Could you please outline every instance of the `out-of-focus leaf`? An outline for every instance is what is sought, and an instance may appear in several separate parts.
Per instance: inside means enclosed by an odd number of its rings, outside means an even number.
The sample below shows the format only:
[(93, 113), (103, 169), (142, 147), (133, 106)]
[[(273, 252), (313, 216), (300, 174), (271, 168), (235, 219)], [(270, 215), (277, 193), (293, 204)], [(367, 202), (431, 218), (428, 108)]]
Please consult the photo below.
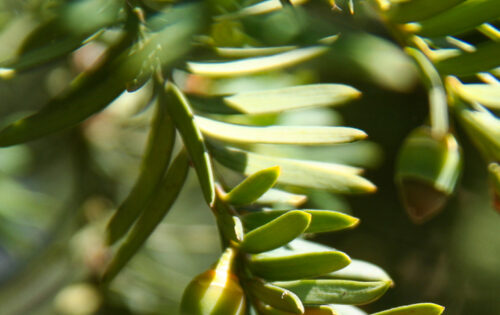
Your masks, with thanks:
[(151, 125), (147, 146), (142, 160), (140, 173), (131, 191), (110, 220), (107, 227), (108, 243), (113, 244), (126, 233), (145, 207), (150, 197), (163, 177), (169, 163), (175, 139), (175, 130), (173, 122), (167, 112), (166, 107), (170, 104), (165, 104), (164, 94), (160, 93), (156, 103), (156, 110)]
[(148, 26), (151, 31), (144, 34), (143, 38), (132, 47), (131, 52), (126, 52), (126, 62), (120, 69), (120, 75), (128, 78), (127, 83), (127, 90), (132, 91), (136, 90), (144, 84), (150, 77), (153, 72), (161, 70), (165, 71), (169, 70), (173, 63), (184, 56), (188, 52), (191, 47), (191, 37), (197, 30), (203, 26), (202, 10), (201, 4), (194, 4), (178, 5), (170, 9), (155, 15), (150, 19), (146, 21)]
[(284, 282), (273, 282), (274, 285), (287, 289), (295, 293), (302, 301), (305, 305), (310, 304), (329, 304), (333, 303), (344, 304), (354, 304), (356, 305), (369, 303), (381, 297), (387, 290), (390, 286), (389, 282), (380, 281), (370, 282), (365, 282), (342, 280), (319, 279), (317, 280), (300, 280)]
[(190, 71), (195, 74), (212, 77), (229, 77), (247, 75), (262, 72), (281, 69), (295, 65), (299, 63), (313, 58), (325, 53), (329, 47), (321, 46), (310, 47), (297, 49), (282, 53), (269, 56), (251, 58), (232, 61), (207, 63), (205, 62), (188, 62), (187, 66)]
[(120, 246), (115, 255), (109, 264), (102, 278), (103, 283), (108, 283), (117, 275), (144, 243), (170, 209), (172, 205), (175, 201), (182, 187), (188, 172), (189, 164), (185, 151), (181, 151), (172, 163), (162, 181), (159, 185), (149, 204), (128, 235), (124, 243)]
[(312, 252), (321, 252), (336, 251), (334, 248), (315, 242), (310, 241), (298, 238), (292, 242), (286, 247), (281, 248), (281, 251), (275, 250), (272, 254), (280, 255), (291, 254), (298, 254)]
[(286, 144), (309, 145), (332, 144), (350, 142), (366, 138), (367, 134), (357, 128), (343, 127), (299, 126), (266, 126), (262, 127), (231, 124), (216, 121), (198, 116), (195, 121), (203, 133), (208, 136), (223, 141), (233, 143), (263, 143)]
[[(451, 51), (454, 47), (462, 51), (471, 53), (475, 51), (476, 50), (475, 46), (467, 42), (456, 37), (450, 36), (446, 36), (443, 41), (444, 41), (444, 46), (443, 48)], [(433, 58), (431, 53), (431, 59)]]
[(17, 57), (4, 63), (0, 63), (0, 67), (10, 68), (17, 72), (29, 69), (33, 67), (61, 57), (84, 44), (87, 38), (102, 29), (117, 23), (121, 19), (119, 12), (123, 4), (119, 1), (91, 0), (84, 0), (67, 3), (57, 9), (57, 15), (53, 18), (37, 27), (24, 41), (19, 50)]
[(290, 205), (296, 207), (304, 203), (307, 199), (306, 195), (295, 194), (287, 192), (282, 190), (276, 189), (270, 189), (254, 202), (261, 204), (277, 204)]
[[(16, 224), (36, 226), (37, 228), (46, 229), (50, 227), (50, 223), (52, 219), (62, 206), (61, 199), (52, 197), (46, 194), (29, 189), (29, 185), (27, 185), (10, 177), (0, 175), (0, 198), (2, 202), (0, 209), (0, 216), (2, 219), (2, 225), (11, 225)], [(3, 233), (10, 227), (3, 227)], [(0, 153), (5, 153), (1, 149)], [(3, 245), (7, 248), (7, 243)], [(22, 237), (25, 235), (19, 235)]]
[(216, 47), (215, 50), (217, 54), (224, 57), (233, 58), (245, 58), (250, 57), (270, 55), (284, 52), (299, 48), (296, 46), (278, 46), (276, 47), (246, 47), (242, 48), (224, 47)]
[(222, 198), (227, 202), (234, 205), (243, 205), (250, 204), (257, 200), (275, 184), (279, 176), (280, 170), (279, 166), (264, 169), (251, 175), (235, 187)]
[(456, 84), (456, 90), (457, 94), (465, 100), (472, 103), (477, 102), (487, 107), (494, 109), (500, 109), (500, 85), (496, 84)]
[[(305, 232), (308, 233), (314, 233), (331, 232), (353, 227), (357, 225), (360, 219), (338, 212), (329, 210), (301, 210), (311, 215), (311, 222)], [(256, 228), (274, 219), (287, 212), (287, 210), (272, 210), (268, 211), (264, 211), (254, 212), (247, 214), (242, 217), (243, 222), (246, 229), (251, 230)]]
[[(225, 96), (237, 93), (274, 89), (311, 83), (311, 78), (308, 72), (304, 72), (300, 70), (294, 71), (276, 71), (246, 76), (222, 78), (208, 78), (203, 76), (191, 74), (180, 70), (173, 70), (173, 76), (176, 83), (185, 93), (196, 94), (203, 96)], [(221, 107), (224, 113), (238, 113), (240, 112), (222, 102), (217, 99), (215, 102), (211, 99), (203, 98), (203, 102), (212, 101), (208, 104), (204, 104), (197, 102), (191, 97), (194, 106), (195, 105), (205, 112), (212, 112), (211, 106)]]
[(352, 259), (350, 264), (344, 268), (341, 269), (323, 276), (324, 278), (352, 280), (367, 281), (379, 281), (392, 282), (391, 278), (383, 269), (378, 266), (368, 262), (361, 260), (356, 259)]
[[(26, 312), (26, 301), (35, 301), (48, 294), (55, 296), (57, 292), (63, 285), (81, 280), (82, 274), (79, 270), (75, 270), (74, 265), (70, 259), (66, 259), (67, 247), (63, 245), (68, 241), (67, 236), (71, 233), (67, 229), (62, 233), (55, 234), (59, 237), (56, 243), (36, 254), (36, 259), (30, 262), (29, 267), (9, 275), (9, 285), (1, 290), (0, 295), (2, 302), (2, 313), (7, 314), (21, 314)], [(21, 291), (22, 293), (22, 299), (18, 298)], [(66, 227), (59, 227), (63, 229)]]
[(241, 245), (242, 250), (249, 253), (258, 253), (268, 251), (285, 245), (297, 237), (305, 231), (311, 221), (311, 215), (303, 211), (295, 210), (287, 212), (265, 224), (251, 231), (246, 234)]
[(289, 280), (320, 276), (343, 268), (349, 264), (350, 260), (348, 256), (340, 251), (319, 249), (319, 250), (313, 248), (309, 250), (308, 249), (292, 250), (285, 246), (272, 251), (254, 255), (252, 255), (248, 263), (250, 270), (256, 275), (269, 280)]
[(133, 34), (126, 34), (118, 42), (107, 51), (106, 57), (98, 68), (82, 74), (74, 81), (67, 92), (61, 96), (53, 99), (38, 112), (30, 116), (21, 119), (9, 125), (0, 132), (0, 147), (13, 145), (36, 139), (46, 135), (72, 126), (84, 120), (104, 108), (124, 90), (126, 79), (117, 75), (116, 70), (117, 65), (115, 59), (131, 42), (133, 38)]
[(24, 145), (14, 146), (15, 147), (5, 148), (0, 150), (0, 173), (7, 175), (14, 176), (23, 174), (27, 170), (30, 165), (32, 161), (32, 153), (27, 146)]
[(338, 105), (357, 98), (362, 94), (359, 91), (349, 86), (340, 84), (314, 84), (312, 85), (305, 85), (269, 90), (239, 93), (235, 95), (224, 98), (224, 101), (230, 106), (244, 113), (253, 114), (259, 114), (279, 112), (302, 108)]
[(335, 77), (340, 77), (343, 81), (348, 80), (354, 82), (358, 82), (363, 81), (387, 89), (404, 92), (412, 90), (417, 82), (416, 70), (411, 61), (403, 51), (393, 43), (383, 38), (368, 34), (367, 32), (358, 33), (346, 32), (335, 44), (325, 57), (325, 62), (317, 69), (327, 77), (335, 73)]
[(466, 109), (463, 104), (457, 103), (457, 113), (467, 133), (471, 139), (487, 159), (494, 161), (500, 160), (500, 120), (492, 114), (486, 110), (477, 111)]
[(247, 285), (248, 289), (249, 287), (250, 294), (260, 301), (278, 309), (295, 314), (304, 314), (304, 307), (302, 303), (298, 297), (292, 292), (282, 288), (273, 285), (269, 283), (265, 283), (259, 280), (251, 280)]
[(342, 193), (360, 193), (373, 192), (377, 189), (371, 182), (357, 175), (360, 171), (360, 169), (348, 166), (337, 164), (278, 158), (256, 154), (232, 148), (225, 148), (216, 146), (212, 146), (210, 151), (216, 160), (227, 167), (247, 175), (249, 175), (262, 169), (278, 165), (281, 167), (281, 174), (278, 179), (278, 183), (329, 190)]
[(362, 167), (376, 168), (380, 165), (383, 159), (383, 150), (379, 145), (371, 141), (364, 140), (352, 143), (334, 145), (330, 146), (293, 146), (271, 145), (256, 145), (252, 146), (254, 152), (264, 155), (269, 155), (286, 158), (292, 157), (295, 159), (309, 160), (322, 162), (354, 165)]
[(472, 53), (462, 52), (458, 55), (437, 61), (435, 65), (438, 71), (442, 74), (450, 74), (460, 76), (472, 75), (478, 72), (487, 71), (500, 66), (500, 61), (498, 57), (500, 54), (500, 42), (489, 41), (489, 42), (482, 44), (476, 46), (476, 51)]
[(398, 307), (379, 312), (374, 313), (371, 315), (405, 315), (409, 314), (416, 315), (438, 315), (442, 314), (445, 308), (439, 305), (431, 303), (419, 303), (421, 304), (416, 304)]
[[(115, 98), (138, 79), (143, 82), (144, 77), (149, 77), (153, 71), (161, 67), (166, 67), (186, 52), (190, 46), (189, 37), (199, 26), (197, 15), (199, 7), (195, 5), (176, 8), (169, 11), (170, 16), (177, 17), (172, 22), (161, 30), (150, 35), (147, 41), (131, 45), (137, 34), (136, 28), (138, 23), (133, 19), (128, 23), (129, 27), (121, 39), (116, 44), (112, 46), (99, 67), (82, 74), (73, 81), (68, 91), (62, 95), (52, 100), (37, 113), (13, 123), (0, 131), (0, 146), (8, 146), (36, 139), (51, 133), (65, 129), (77, 124), (106, 107)], [(154, 67), (144, 68), (144, 61), (154, 63)], [(169, 54), (158, 53), (168, 49)]]
[(453, 35), (470, 30), (484, 23), (496, 20), (500, 15), (500, 8), (496, 0), (467, 0), (427, 19), (418, 23), (407, 25), (409, 30), (412, 30), (422, 36), (431, 37)]
[[(265, 0), (260, 2), (246, 7), (236, 12), (223, 15), (216, 17), (217, 20), (230, 19), (234, 19), (241, 18), (249, 16), (264, 14), (270, 13), (279, 10), (283, 8), (282, 4), (280, 0)], [(304, 3), (309, 0), (290, 0), (291, 5), (299, 5)]]
[(397, 1), (399, 2), (392, 1), (389, 8), (386, 13), (390, 20), (397, 23), (403, 23), (423, 20), (431, 17), (451, 8), (452, 7), (466, 0), (443, 0), (439, 1), (427, 0), (418, 0), (416, 1)]
[(500, 41), (500, 29), (499, 31), (496, 27), (489, 23), (484, 23), (477, 27), (477, 30), (489, 38), (494, 41)]
[(169, 105), (167, 108), (174, 122), (182, 137), (185, 146), (193, 163), (198, 176), (203, 193), (207, 203), (213, 205), (215, 198), (215, 194), (214, 179), (211, 162), (210, 158), (206, 149), (203, 137), (195, 121), (189, 104), (186, 98), (180, 90), (172, 83), (168, 82), (165, 87), (166, 99)]

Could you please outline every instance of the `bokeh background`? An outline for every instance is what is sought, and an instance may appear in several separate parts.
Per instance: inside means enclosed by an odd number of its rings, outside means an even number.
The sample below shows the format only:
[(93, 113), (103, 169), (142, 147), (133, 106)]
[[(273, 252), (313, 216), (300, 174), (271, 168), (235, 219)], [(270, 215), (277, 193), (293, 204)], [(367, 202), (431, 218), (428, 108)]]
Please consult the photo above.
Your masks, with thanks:
[[(214, 27), (205, 31), (221, 44), (240, 46), (245, 44), (276, 45), (309, 43), (324, 35), (342, 33), (328, 55), (287, 70), (244, 78), (237, 81), (218, 80), (211, 83), (211, 88), (229, 92), (313, 82), (348, 83), (363, 92), (362, 98), (343, 107), (312, 110), (252, 118), (254, 123), (341, 125), (357, 127), (369, 133), (368, 141), (330, 147), (308, 148), (264, 145), (255, 148), (279, 156), (305, 157), (323, 161), (339, 161), (367, 168), (366, 176), (378, 186), (378, 192), (368, 196), (339, 196), (320, 191), (307, 191), (310, 197), (304, 208), (323, 208), (343, 211), (361, 218), (361, 225), (350, 231), (318, 235), (313, 239), (344, 251), (352, 257), (376, 263), (392, 276), (397, 285), (378, 301), (362, 308), (369, 312), (400, 305), (428, 301), (447, 306), (446, 314), (460, 315), (471, 314), (500, 315), (500, 215), (494, 211), (487, 180), (486, 165), (461, 129), (451, 121), (463, 150), (464, 168), (457, 190), (441, 213), (428, 223), (416, 226), (409, 220), (399, 199), (394, 180), (394, 165), (398, 150), (407, 134), (427, 121), (427, 99), (415, 69), (368, 6), (360, 2), (355, 2), (356, 16), (331, 10), (327, 2), (314, 1), (297, 10), (287, 10)], [(0, 149), (0, 314), (176, 314), (183, 289), (193, 276), (203, 271), (216, 260), (221, 250), (213, 218), (203, 199), (193, 171), (172, 210), (141, 251), (108, 288), (100, 287), (97, 278), (109, 256), (109, 251), (103, 245), (103, 230), (108, 218), (127, 194), (137, 174), (152, 112), (146, 106), (152, 94), (151, 86), (147, 85), (138, 91), (121, 95), (110, 107), (76, 128), (22, 145)], [(105, 38), (85, 46), (67, 57), (0, 82), (0, 127), (39, 108), (48, 100), (61, 92), (78, 73), (92, 63), (106, 45)], [(22, 1), (0, 0), (0, 62), (12, 58), (25, 36), (45, 18), (44, 13), (59, 1), (41, 0)], [(205, 56), (203, 50), (197, 50), (185, 59)], [(186, 78), (181, 65), (177, 77)]]

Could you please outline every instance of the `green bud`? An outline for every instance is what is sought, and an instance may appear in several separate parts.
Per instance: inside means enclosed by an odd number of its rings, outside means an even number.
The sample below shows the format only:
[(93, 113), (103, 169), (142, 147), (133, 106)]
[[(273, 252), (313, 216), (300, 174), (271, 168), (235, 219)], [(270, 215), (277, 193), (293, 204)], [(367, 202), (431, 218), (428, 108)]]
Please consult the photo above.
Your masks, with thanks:
[(185, 289), (181, 303), (181, 315), (217, 315), (221, 314), (228, 315), (243, 315), (246, 309), (245, 304), (245, 296), (237, 277), (233, 272), (233, 262), (236, 254), (233, 248), (227, 248), (218, 261), (215, 266), (199, 275), (194, 278)]
[(407, 137), (400, 151), (396, 168), (396, 182), (399, 187), (405, 207), (411, 219), (416, 223), (422, 223), (438, 213), (444, 206), (448, 198), (453, 192), (461, 170), (461, 155), (459, 146), (453, 135), (449, 133), (440, 138), (433, 136), (429, 127), (420, 127), (415, 130)]

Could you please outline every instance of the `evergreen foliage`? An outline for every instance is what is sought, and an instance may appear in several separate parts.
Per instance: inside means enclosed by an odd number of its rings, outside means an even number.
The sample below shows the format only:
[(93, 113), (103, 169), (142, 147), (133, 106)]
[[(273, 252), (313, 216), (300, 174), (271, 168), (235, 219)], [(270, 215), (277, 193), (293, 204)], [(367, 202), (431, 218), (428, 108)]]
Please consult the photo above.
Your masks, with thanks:
[[(490, 174), (494, 204), (499, 210), (500, 190), (500, 122), (497, 114), (500, 107), (500, 33), (494, 25), (500, 17), (500, 7), (496, 0), (464, 0), (280, 1), (209, 0), (200, 1), (111, 0), (47, 1), (3, 2), (5, 9), (23, 8), (23, 16), (0, 18), (3, 39), (16, 22), (27, 26), (19, 40), (10, 40), (16, 49), (0, 57), (0, 84), (58, 65), (78, 67), (73, 78), (33, 112), (26, 114), (24, 106), (1, 117), (0, 147), (36, 145), (41, 138), (56, 142), (58, 137), (70, 136), (76, 173), (71, 175), (79, 189), (59, 198), (72, 200), (61, 208), (78, 208), (96, 192), (105, 193), (107, 184), (94, 174), (101, 166), (89, 162), (94, 147), (119, 146), (108, 142), (105, 114), (129, 95), (140, 95), (130, 116), (118, 123), (150, 128), (136, 180), (98, 235), (106, 240), (84, 274), (90, 284), (100, 283), (100, 294), (108, 298), (108, 288), (163, 220), (182, 191), (191, 168), (196, 175), (204, 201), (215, 219), (223, 252), (215, 265), (191, 281), (182, 297), (181, 314), (310, 314), (367, 314), (358, 306), (376, 301), (393, 286), (393, 281), (381, 267), (349, 257), (348, 253), (308, 240), (316, 233), (336, 232), (357, 226), (359, 218), (320, 206), (310, 208), (303, 205), (316, 194), (327, 193), (354, 195), (375, 193), (377, 188), (364, 174), (358, 163), (319, 161), (307, 153), (328, 147), (364, 141), (368, 134), (357, 128), (309, 122), (306, 113), (316, 110), (321, 116), (329, 110), (356, 100), (364, 93), (349, 84), (321, 82), (325, 72), (342, 71), (341, 63), (355, 64), (352, 76), (390, 77), (392, 73), (378, 72), (362, 63), (394, 62), (411, 79), (416, 72), (428, 96), (429, 122), (409, 134), (400, 151), (395, 178), (410, 219), (420, 225), (437, 215), (457, 188), (464, 161), (456, 128), (463, 129), (484, 159)], [(75, 231), (93, 227), (91, 220), (75, 210), (59, 212), (60, 221), (53, 226), (60, 233), (47, 242), (32, 269), (37, 271), (66, 247)], [(400, 47), (386, 46), (348, 26), (331, 22), (338, 18), (346, 23), (359, 16), (370, 16), (370, 22), (385, 27)], [(444, 307), (429, 302), (396, 307), (373, 314), (442, 314)], [(392, 60), (368, 60), (350, 53), (364, 48), (379, 51), (386, 49)], [(382, 79), (381, 88), (405, 89), (404, 74), (400, 82)], [(104, 315), (123, 311), (106, 304), (101, 309)], [(283, 123), (288, 115), (295, 114), (300, 124)], [(98, 54), (91, 62), (83, 60), (85, 52)], [(24, 309), (22, 304), (6, 310), (7, 314)], [(163, 310), (163, 314), (175, 314), (175, 310)], [(80, 294), (89, 288), (80, 286)], [(72, 264), (59, 258), (61, 264)]]

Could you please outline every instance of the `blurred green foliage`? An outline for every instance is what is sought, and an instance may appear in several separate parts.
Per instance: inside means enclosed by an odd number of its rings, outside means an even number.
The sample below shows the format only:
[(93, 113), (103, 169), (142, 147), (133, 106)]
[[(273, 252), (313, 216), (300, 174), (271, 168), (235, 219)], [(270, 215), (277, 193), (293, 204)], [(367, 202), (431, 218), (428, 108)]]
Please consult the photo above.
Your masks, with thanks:
[[(362, 221), (356, 230), (324, 234), (313, 239), (349, 253), (351, 257), (372, 262), (386, 269), (396, 284), (382, 299), (363, 308), (368, 312), (429, 300), (447, 307), (446, 314), (500, 314), (500, 254), (499, 216), (492, 208), (487, 171), (479, 153), (461, 125), (452, 120), (452, 125), (460, 140), (465, 161), (458, 187), (440, 215), (424, 225), (414, 225), (407, 217), (393, 179), (397, 153), (407, 134), (426, 121), (428, 114), (427, 96), (414, 65), (365, 2), (356, 2), (357, 15), (332, 10), (327, 1), (313, 1), (303, 6), (236, 20), (222, 19), (204, 31), (190, 52), (181, 60), (215, 58), (201, 46), (208, 38), (214, 46), (269, 46), (314, 44), (322, 37), (342, 33), (332, 49), (323, 56), (288, 69), (231, 79), (219, 78), (209, 80), (188, 74), (183, 64), (177, 65), (172, 77), (183, 89), (200, 95), (200, 111), (215, 111), (214, 118), (229, 110), (217, 96), (209, 110), (203, 100), (207, 95), (218, 96), (238, 92), (322, 82), (350, 84), (364, 94), (346, 107), (304, 109), (294, 112), (253, 116), (233, 115), (229, 122), (260, 125), (283, 125), (350, 126), (362, 129), (370, 136), (368, 141), (333, 146), (309, 147), (262, 144), (252, 145), (253, 151), (270, 155), (349, 164), (368, 168), (367, 177), (378, 186), (378, 192), (372, 195), (347, 197), (308, 188), (294, 191), (310, 195), (305, 208), (328, 208), (355, 215)], [(123, 93), (106, 109), (77, 127), (25, 144), (0, 149), (0, 314), (177, 314), (183, 290), (192, 278), (219, 258), (220, 247), (216, 225), (193, 172), (189, 176), (184, 188), (169, 215), (159, 226), (139, 253), (108, 288), (101, 287), (97, 280), (110, 254), (104, 243), (104, 228), (109, 218), (130, 190), (137, 175), (153, 109), (146, 107), (153, 93), (153, 84), (147, 83), (140, 90)], [(110, 30), (67, 56), (0, 82), (0, 127), (41, 108), (46, 101), (61, 92), (78, 73), (90, 67), (97, 57), (116, 40), (116, 30)], [(0, 1), (0, 61), (12, 60), (27, 36), (38, 26), (53, 20), (61, 0)], [(224, 14), (240, 7), (234, 1), (214, 1), (211, 7)], [(219, 165), (216, 169), (232, 185), (242, 180), (240, 176)], [(78, 35), (83, 38), (92, 34), (71, 34), (72, 29), (65, 24), (55, 41)], [(140, 1), (153, 10), (176, 1)], [(481, 42), (480, 34), (465, 35), (469, 43)], [(256, 1), (244, 1), (245, 7)]]

